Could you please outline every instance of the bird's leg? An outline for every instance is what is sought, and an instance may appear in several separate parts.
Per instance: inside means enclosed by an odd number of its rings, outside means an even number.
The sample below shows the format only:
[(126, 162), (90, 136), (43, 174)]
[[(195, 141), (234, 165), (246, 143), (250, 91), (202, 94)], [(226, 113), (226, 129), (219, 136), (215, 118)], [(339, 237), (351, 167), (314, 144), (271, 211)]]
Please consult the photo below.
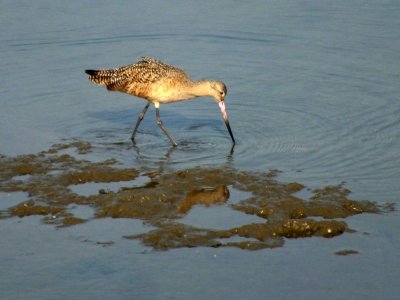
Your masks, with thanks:
[(147, 103), (147, 104), (139, 115), (134, 129), (132, 134), (131, 139), (134, 143), (134, 137), (140, 124), (144, 117), (145, 113), (146, 113), (148, 108), (149, 108), (150, 102)]
[(164, 126), (162, 121), (160, 117), (160, 114), (159, 109), (156, 105), (156, 115), (157, 125), (159, 126), (169, 139), (171, 143), (174, 147), (178, 145), (177, 144), (174, 140), (170, 135), (167, 130)]

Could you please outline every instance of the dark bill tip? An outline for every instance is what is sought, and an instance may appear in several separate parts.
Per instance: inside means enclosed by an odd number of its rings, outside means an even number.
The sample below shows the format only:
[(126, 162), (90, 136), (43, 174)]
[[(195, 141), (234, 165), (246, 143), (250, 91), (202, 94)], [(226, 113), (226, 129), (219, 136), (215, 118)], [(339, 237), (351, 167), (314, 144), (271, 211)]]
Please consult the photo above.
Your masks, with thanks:
[(231, 128), (229, 122), (227, 118), (225, 119), (224, 120), (225, 124), (227, 128), (233, 143), (234, 144), (236, 144)]
[(218, 103), (221, 110), (221, 113), (222, 115), (227, 128), (233, 143), (235, 146), (235, 142), (236, 143), (234, 138), (233, 135), (228, 119), (227, 115), (224, 101), (223, 100)]

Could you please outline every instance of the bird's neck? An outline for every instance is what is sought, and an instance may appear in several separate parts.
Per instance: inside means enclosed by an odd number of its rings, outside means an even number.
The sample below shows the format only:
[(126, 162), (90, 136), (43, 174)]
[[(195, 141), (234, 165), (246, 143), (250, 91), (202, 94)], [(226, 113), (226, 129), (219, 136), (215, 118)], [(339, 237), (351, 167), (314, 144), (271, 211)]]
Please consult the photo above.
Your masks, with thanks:
[(210, 82), (206, 80), (201, 80), (199, 81), (195, 81), (190, 83), (187, 89), (187, 92), (193, 97), (199, 97), (206, 96), (210, 96)]

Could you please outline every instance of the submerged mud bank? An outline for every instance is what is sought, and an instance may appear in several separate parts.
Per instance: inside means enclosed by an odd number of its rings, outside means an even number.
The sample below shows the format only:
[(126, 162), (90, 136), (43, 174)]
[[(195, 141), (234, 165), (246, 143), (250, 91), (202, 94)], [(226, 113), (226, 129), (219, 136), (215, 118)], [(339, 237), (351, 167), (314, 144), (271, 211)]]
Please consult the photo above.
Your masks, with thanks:
[[(140, 219), (155, 228), (145, 233), (125, 236), (129, 239), (139, 239), (145, 244), (155, 249), (167, 250), (172, 248), (205, 246), (212, 247), (236, 247), (251, 250), (283, 246), (285, 238), (299, 238), (316, 236), (330, 238), (348, 232), (353, 232), (343, 220), (355, 214), (368, 213), (378, 213), (392, 209), (388, 207), (383, 208), (370, 201), (357, 201), (348, 199), (350, 191), (342, 186), (327, 186), (311, 191), (309, 199), (302, 199), (295, 194), (306, 188), (300, 183), (283, 183), (276, 181), (276, 171), (262, 173), (241, 171), (227, 167), (211, 168), (195, 168), (166, 173), (153, 172), (148, 173), (132, 168), (123, 168), (113, 159), (100, 162), (93, 162), (62, 153), (65, 149), (74, 148), (82, 157), (91, 152), (91, 144), (76, 142), (70, 144), (54, 145), (51, 149), (35, 154), (12, 157), (0, 156), (0, 193), (26, 192), (26, 200), (0, 212), (0, 218), (19, 217), (34, 215), (43, 215), (43, 222), (61, 227), (82, 224), (93, 218), (133, 218)], [(258, 222), (251, 221), (247, 224), (234, 226), (228, 229), (201, 228), (181, 223), (182, 218), (196, 206), (202, 206), (211, 208), (216, 205), (222, 205), (237, 212), (258, 217)], [(122, 186), (116, 191), (99, 188), (96, 193), (84, 196), (72, 191), (71, 186), (92, 183), (112, 183), (119, 182)], [(85, 205), (94, 209), (94, 216), (87, 218), (77, 217), (68, 209), (72, 204)], [(240, 191), (247, 195), (235, 202), (230, 201), (230, 190)], [(147, 177), (147, 182), (137, 185), (131, 183), (140, 177)]]

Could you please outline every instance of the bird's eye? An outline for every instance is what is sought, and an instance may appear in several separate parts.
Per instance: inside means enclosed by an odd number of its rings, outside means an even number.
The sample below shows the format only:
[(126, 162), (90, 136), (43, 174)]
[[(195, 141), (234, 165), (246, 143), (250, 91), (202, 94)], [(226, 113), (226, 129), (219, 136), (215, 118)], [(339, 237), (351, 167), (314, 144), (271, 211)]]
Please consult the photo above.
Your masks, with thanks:
[(222, 91), (220, 91), (220, 95), (223, 96), (224, 94), (224, 92)]

